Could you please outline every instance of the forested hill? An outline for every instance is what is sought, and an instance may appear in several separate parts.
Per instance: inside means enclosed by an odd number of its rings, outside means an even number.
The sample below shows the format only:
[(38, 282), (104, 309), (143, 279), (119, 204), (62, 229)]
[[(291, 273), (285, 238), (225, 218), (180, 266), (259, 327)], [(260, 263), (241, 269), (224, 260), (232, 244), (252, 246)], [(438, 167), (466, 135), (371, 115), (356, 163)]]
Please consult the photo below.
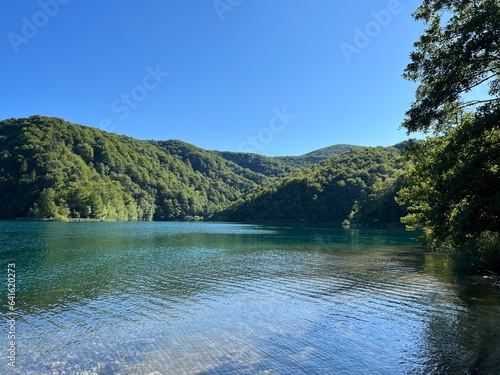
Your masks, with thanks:
[[(142, 141), (67, 122), (58, 118), (34, 116), (23, 119), (11, 119), (0, 122), (0, 192), (2, 196), (0, 203), (0, 219), (24, 217), (43, 218), (78, 218), (112, 220), (182, 220), (207, 217), (221, 210), (267, 180), (285, 176), (299, 168), (300, 163), (252, 154), (207, 151), (180, 141)], [(303, 161), (304, 165), (311, 162)]]
[[(395, 202), (395, 194), (404, 183), (403, 174), (404, 166), (398, 161), (402, 151), (395, 147), (360, 147), (328, 159), (320, 164), (294, 173), (282, 179), (268, 182), (236, 202), (217, 217), (222, 220), (239, 221), (261, 221), (328, 222), (339, 223), (345, 220), (358, 223), (375, 225), (380, 224), (398, 223), (405, 210)], [(399, 148), (403, 149), (405, 144), (398, 144)]]
[[(381, 213), (374, 208), (383, 201), (377, 194), (387, 193), (390, 209), (383, 207), (384, 212), (394, 212), (394, 193), (391, 189), (401, 167), (395, 160), (400, 153), (397, 148), (366, 148), (348, 145), (337, 145), (297, 157), (269, 157), (253, 154), (205, 150), (181, 141), (142, 141), (67, 122), (58, 118), (34, 116), (28, 118), (4, 120), (0, 124), (0, 220), (24, 217), (60, 219), (135, 220), (186, 220), (215, 218), (232, 220), (343, 221), (353, 209), (360, 212), (352, 218), (364, 223), (380, 221)], [(372, 203), (369, 197), (377, 197)], [(313, 165), (318, 160), (323, 164)]]
[(0, 122), (0, 190), (2, 197), (0, 201), (0, 219), (23, 217), (48, 218), (84, 218), (110, 220), (180, 220), (208, 216), (257, 186), (268, 177), (262, 174), (240, 166), (215, 154), (181, 142), (149, 142), (109, 133), (93, 128), (72, 124), (57, 118), (35, 116), (25, 119), (13, 119)]
[(241, 166), (263, 174), (267, 176), (279, 177), (283, 177), (295, 171), (312, 166), (325, 160), (333, 156), (340, 154), (362, 146), (342, 144), (338, 144), (313, 151), (309, 153), (299, 156), (289, 156), (267, 157), (262, 155), (256, 154), (236, 152), (224, 152), (214, 151), (226, 159), (230, 160)]
[(300, 156), (282, 156), (275, 158), (293, 167), (299, 168), (303, 168), (310, 167), (323, 161), (333, 156), (339, 155), (357, 148), (362, 147), (360, 146), (345, 144), (338, 144), (316, 150)]

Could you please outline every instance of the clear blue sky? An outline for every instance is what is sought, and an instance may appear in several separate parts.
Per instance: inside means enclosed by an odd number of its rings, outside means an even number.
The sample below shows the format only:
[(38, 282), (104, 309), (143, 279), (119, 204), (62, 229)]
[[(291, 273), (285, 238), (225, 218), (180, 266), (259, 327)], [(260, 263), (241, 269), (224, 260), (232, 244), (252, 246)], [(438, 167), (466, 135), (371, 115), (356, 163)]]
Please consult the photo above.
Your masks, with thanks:
[(337, 143), (368, 145), (390, 145), (407, 138), (405, 131), (397, 130), (414, 96), (415, 85), (405, 81), (401, 76), (413, 44), (424, 28), (410, 17), (420, 2), (400, 0), (204, 0), (29, 0), (23, 1), (2, 1), (0, 7), (0, 51), (2, 58), (0, 74), (0, 118), (25, 117), (36, 114), (59, 117), (72, 122), (101, 128), (140, 139), (179, 139), (207, 149), (255, 151), (268, 155), (297, 155)]

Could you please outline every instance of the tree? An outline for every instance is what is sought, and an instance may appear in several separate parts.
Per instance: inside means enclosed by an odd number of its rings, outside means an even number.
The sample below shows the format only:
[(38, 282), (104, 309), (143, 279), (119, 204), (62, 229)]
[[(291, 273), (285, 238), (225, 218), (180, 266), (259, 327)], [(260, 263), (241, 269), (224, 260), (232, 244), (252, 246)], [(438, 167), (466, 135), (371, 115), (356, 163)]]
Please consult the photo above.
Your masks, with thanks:
[[(414, 14), (414, 19), (424, 21), (428, 28), (415, 44), (415, 50), (410, 54), (411, 62), (406, 68), (404, 74), (405, 79), (421, 83), (416, 92), (416, 100), (411, 106), (403, 125), (409, 132), (420, 131), (433, 131), (438, 135), (460, 123), (461, 110), (471, 108), (476, 109), (491, 110), (498, 106), (500, 99), (500, 3), (496, 0), (425, 0)], [(481, 99), (468, 99), (464, 94), (481, 85), (487, 85), (490, 97)]]
[(56, 203), (54, 202), (55, 198), (55, 191), (51, 188), (47, 188), (42, 191), (39, 198), (31, 210), (32, 216), (39, 218), (56, 218), (58, 215), (58, 209)]
[[(432, 132), (434, 136), (411, 146), (406, 153), (406, 159), (411, 163), (408, 178), (410, 185), (399, 192), (399, 202), (409, 204), (409, 214), (402, 219), (409, 229), (421, 228), (425, 231), (422, 240), (431, 248), (447, 247), (459, 255), (467, 254), (468, 266), (500, 269), (500, 4), (497, 0), (425, 0), (414, 14), (415, 19), (424, 21), (428, 28), (415, 44), (415, 51), (411, 53), (411, 62), (405, 70), (404, 78), (420, 83), (416, 91), (416, 99), (407, 112), (403, 125), (409, 133), (419, 131), (427, 133)], [(471, 98), (470, 91), (480, 86), (488, 88), (488, 94), (481, 98)]]
[(351, 213), (347, 221), (353, 224), (372, 225), (392, 225), (390, 226), (400, 225), (400, 218), (405, 215), (406, 209), (397, 203), (395, 199), (396, 195), (406, 184), (405, 176), (402, 172), (396, 177), (387, 179), (383, 181), (378, 181), (369, 186), (355, 204)]

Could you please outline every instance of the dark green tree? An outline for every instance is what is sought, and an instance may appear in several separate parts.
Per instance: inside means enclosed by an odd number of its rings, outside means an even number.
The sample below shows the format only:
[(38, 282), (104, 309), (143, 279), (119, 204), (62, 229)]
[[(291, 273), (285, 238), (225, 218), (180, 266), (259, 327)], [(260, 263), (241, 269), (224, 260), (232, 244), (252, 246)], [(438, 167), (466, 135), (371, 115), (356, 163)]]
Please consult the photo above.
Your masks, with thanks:
[[(422, 240), (431, 248), (451, 248), (458, 257), (466, 255), (467, 265), (475, 267), (500, 268), (500, 37), (500, 2), (496, 0), (425, 0), (414, 14), (415, 20), (422, 20), (428, 28), (415, 44), (415, 48), (404, 74), (405, 78), (419, 83), (416, 93), (416, 99), (408, 111), (403, 126), (409, 133), (418, 131), (434, 134), (431, 138), (413, 145), (405, 154), (411, 166), (408, 178), (409, 186), (400, 190), (399, 201), (409, 205), (409, 214), (402, 220), (410, 229), (421, 228), (425, 231)], [(474, 97), (471, 93), (476, 88), (486, 88), (488, 93), (482, 97)]]
[(38, 200), (34, 205), (31, 211), (31, 216), (38, 218), (56, 218), (58, 214), (58, 210), (57, 206), (55, 202), (55, 191), (51, 188), (47, 188), (42, 191)]

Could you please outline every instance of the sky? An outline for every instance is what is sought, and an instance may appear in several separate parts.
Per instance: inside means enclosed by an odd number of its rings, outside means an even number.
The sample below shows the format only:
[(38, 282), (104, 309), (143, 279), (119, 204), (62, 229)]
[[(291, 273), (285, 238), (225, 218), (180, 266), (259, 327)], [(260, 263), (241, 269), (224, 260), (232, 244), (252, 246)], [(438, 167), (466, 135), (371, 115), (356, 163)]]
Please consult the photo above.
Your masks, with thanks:
[(0, 119), (27, 117), (33, 115), (55, 116), (74, 123), (90, 126), (140, 139), (178, 139), (206, 149), (253, 152), (269, 155), (300, 155), (319, 148), (341, 143), (369, 146), (388, 146), (409, 138), (400, 125), (414, 98), (416, 85), (403, 79), (402, 74), (414, 44), (424, 27), (410, 16), (420, 2), (411, 0), (80, 0), (5, 0), (0, 3)]

